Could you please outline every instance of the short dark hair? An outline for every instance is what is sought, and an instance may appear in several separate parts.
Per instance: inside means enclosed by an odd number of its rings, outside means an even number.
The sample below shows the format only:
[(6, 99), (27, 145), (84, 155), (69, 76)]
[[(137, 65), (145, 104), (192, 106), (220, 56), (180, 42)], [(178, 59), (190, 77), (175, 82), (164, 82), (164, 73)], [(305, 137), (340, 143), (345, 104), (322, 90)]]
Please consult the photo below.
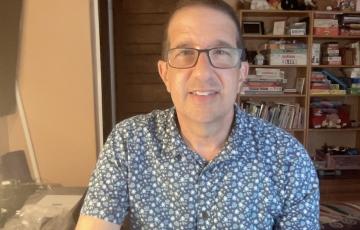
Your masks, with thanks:
[[(163, 60), (167, 60), (167, 52), (169, 48), (168, 33), (168, 31), (169, 25), (173, 17), (177, 11), (186, 7), (195, 6), (203, 6), (211, 8), (222, 12), (226, 15), (228, 15), (233, 22), (234, 22), (238, 33), (236, 45), (237, 45), (237, 48), (241, 48), (244, 49), (243, 41), (241, 32), (240, 23), (237, 15), (233, 8), (224, 1), (222, 0), (179, 0), (176, 5), (174, 9), (170, 12), (169, 18), (165, 27), (164, 34), (164, 36), (162, 46), (162, 56)], [(243, 50), (241, 59), (245, 61), (245, 53)]]

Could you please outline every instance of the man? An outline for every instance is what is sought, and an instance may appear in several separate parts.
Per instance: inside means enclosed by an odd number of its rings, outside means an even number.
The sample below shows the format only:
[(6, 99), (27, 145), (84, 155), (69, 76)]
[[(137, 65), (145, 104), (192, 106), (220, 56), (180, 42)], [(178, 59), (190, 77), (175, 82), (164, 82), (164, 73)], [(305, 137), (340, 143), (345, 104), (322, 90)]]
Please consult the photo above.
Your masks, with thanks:
[(134, 229), (318, 229), (318, 198), (318, 182), (315, 171), (306, 151), (291, 135), (259, 119), (250, 116), (241, 111), (235, 104), (236, 96), (240, 89), (241, 84), (248, 72), (248, 64), (240, 59), (244, 52), (240, 32), (240, 27), (236, 15), (227, 4), (220, 0), (194, 0), (192, 1), (181, 1), (170, 19), (166, 32), (163, 60), (158, 61), (159, 73), (174, 103), (174, 108), (134, 117), (119, 123), (110, 135), (93, 173), (77, 229), (118, 229), (127, 214)]

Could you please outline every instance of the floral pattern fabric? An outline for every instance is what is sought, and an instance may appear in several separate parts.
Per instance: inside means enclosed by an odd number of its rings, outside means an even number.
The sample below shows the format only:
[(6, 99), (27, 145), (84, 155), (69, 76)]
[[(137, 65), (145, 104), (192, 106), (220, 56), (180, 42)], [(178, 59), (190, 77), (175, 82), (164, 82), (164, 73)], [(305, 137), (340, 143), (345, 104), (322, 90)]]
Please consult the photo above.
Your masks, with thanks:
[(319, 229), (319, 190), (316, 172), (306, 150), (295, 138), (281, 129), (245, 113), (235, 106), (235, 116), (232, 128), (227, 141), (221, 152), (210, 163), (186, 146), (177, 128), (175, 108), (162, 111), (157, 110), (145, 115), (139, 115), (120, 122), (112, 131), (102, 151), (90, 181), (89, 187), (81, 213), (99, 218), (109, 222), (121, 224), (128, 213), (133, 229), (303, 229)]

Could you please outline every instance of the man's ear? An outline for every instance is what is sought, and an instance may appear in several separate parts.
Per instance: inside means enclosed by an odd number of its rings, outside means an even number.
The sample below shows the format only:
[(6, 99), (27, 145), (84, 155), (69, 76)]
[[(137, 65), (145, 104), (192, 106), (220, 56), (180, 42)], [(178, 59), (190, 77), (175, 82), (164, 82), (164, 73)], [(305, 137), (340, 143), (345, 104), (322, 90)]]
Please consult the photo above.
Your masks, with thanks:
[(240, 90), (243, 83), (246, 79), (248, 75), (249, 71), (249, 65), (247, 61), (243, 61), (245, 62), (241, 62), (241, 65), (239, 73), (240, 75), (238, 85), (238, 93), (240, 93)]
[(158, 72), (161, 78), (165, 85), (168, 92), (170, 92), (169, 82), (167, 77), (167, 73), (168, 69), (167, 62), (163, 61), (164, 60), (159, 60), (158, 63)]

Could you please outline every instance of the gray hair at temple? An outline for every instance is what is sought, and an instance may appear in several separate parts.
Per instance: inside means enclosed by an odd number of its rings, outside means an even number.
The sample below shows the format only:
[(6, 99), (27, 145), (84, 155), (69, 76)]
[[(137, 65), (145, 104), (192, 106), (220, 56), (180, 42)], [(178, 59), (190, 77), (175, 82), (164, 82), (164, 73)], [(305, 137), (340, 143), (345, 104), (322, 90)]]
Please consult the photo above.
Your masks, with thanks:
[(168, 28), (171, 21), (175, 13), (180, 10), (186, 7), (197, 6), (203, 6), (211, 8), (220, 11), (229, 16), (231, 20), (235, 23), (238, 32), (237, 41), (237, 48), (243, 49), (241, 57), (241, 60), (244, 61), (246, 60), (245, 50), (242, 37), (239, 19), (236, 13), (232, 7), (222, 0), (179, 0), (176, 5), (174, 9), (170, 13), (170, 15), (164, 30), (164, 36), (162, 46), (162, 59), (165, 60), (167, 59), (167, 52), (170, 46), (168, 38)]

